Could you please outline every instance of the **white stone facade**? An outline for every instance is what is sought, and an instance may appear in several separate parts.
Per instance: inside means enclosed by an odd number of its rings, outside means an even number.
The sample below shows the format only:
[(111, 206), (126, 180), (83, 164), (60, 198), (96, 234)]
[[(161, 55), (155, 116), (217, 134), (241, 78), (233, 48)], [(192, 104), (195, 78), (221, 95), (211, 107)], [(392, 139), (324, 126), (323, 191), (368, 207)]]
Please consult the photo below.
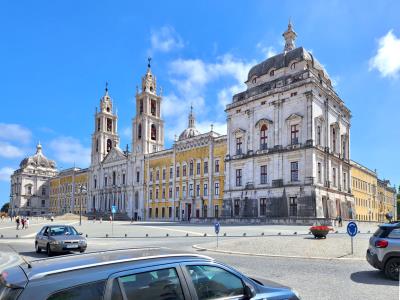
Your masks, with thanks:
[[(350, 127), (350, 112), (336, 93), (326, 72), (311, 54), (302, 47), (294, 48), (293, 33), (290, 40), (286, 40), (285, 51), (255, 66), (250, 70), (247, 82), (247, 90), (234, 96), (232, 103), (227, 105), (228, 137), (228, 151), (226, 159), (226, 177), (224, 211), (226, 216), (304, 217), (333, 218), (339, 215), (350, 217), (354, 212), (354, 202), (350, 189), (350, 163), (349, 159)], [(288, 31), (293, 29), (289, 26)]]
[(11, 177), (11, 191), (10, 208), (12, 216), (21, 215), (30, 216), (47, 214), (49, 210), (49, 195), (50, 191), (49, 184), (49, 179), (58, 174), (55, 162), (46, 158), (42, 152), (42, 147), (39, 142), (37, 146), (37, 150), (35, 155), (23, 159), (20, 164), (20, 168), (13, 173)]

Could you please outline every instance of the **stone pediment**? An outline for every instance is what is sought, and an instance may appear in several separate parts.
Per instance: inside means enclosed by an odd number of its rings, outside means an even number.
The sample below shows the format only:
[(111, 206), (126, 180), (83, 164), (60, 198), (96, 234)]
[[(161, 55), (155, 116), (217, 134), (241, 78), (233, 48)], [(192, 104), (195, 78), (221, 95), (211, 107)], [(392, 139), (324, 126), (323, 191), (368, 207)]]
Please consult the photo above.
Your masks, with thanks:
[(273, 124), (273, 121), (267, 118), (262, 118), (256, 122), (255, 127), (262, 126), (260, 125), (267, 124)]
[(292, 113), (286, 120), (287, 121), (295, 120), (298, 119), (300, 120), (304, 117), (302, 116), (301, 115), (296, 113)]
[(106, 156), (103, 161), (104, 164), (113, 162), (117, 161), (126, 160), (126, 156), (119, 148), (115, 147), (113, 147), (109, 153)]
[(233, 134), (235, 135), (240, 134), (244, 134), (246, 131), (244, 129), (240, 128), (235, 128), (237, 129), (233, 130)]

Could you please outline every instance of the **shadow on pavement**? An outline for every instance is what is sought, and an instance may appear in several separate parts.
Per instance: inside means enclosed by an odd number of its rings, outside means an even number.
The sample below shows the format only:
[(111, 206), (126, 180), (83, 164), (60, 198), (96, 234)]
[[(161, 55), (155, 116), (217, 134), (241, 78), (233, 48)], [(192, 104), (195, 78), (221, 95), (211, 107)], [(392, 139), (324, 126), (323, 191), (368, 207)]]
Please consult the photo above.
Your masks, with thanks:
[(385, 277), (384, 273), (381, 271), (377, 270), (373, 270), (371, 271), (363, 271), (352, 273), (350, 276), (351, 280), (358, 283), (377, 285), (398, 286), (399, 284), (397, 281), (391, 280)]

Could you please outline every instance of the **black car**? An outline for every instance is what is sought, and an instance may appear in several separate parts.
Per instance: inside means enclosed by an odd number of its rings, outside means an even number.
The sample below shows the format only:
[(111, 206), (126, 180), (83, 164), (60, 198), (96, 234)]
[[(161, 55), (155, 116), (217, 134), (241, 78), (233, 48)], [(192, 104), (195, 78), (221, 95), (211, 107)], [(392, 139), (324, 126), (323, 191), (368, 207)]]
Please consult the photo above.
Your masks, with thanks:
[(299, 299), (297, 295), (292, 289), (253, 279), (224, 264), (217, 262), (210, 257), (193, 254), (169, 254), (158, 248), (128, 249), (64, 256), (39, 260), (29, 263), (12, 267), (2, 272), (0, 278), (0, 300), (25, 299), (45, 300), (92, 299), (111, 299), (115, 300), (136, 299), (162, 300), (185, 299)]

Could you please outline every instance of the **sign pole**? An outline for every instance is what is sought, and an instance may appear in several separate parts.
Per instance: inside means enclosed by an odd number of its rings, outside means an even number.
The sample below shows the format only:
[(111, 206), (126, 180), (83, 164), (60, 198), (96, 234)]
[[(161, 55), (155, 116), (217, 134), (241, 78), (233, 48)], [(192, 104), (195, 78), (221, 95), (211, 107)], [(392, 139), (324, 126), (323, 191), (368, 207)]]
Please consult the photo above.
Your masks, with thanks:
[(112, 237), (113, 235), (113, 229), (114, 217), (114, 213), (112, 213)]
[(217, 249), (218, 247), (218, 240), (219, 234), (217, 232)]
[(353, 256), (353, 235), (351, 238), (351, 253)]
[(353, 241), (355, 236), (356, 236), (358, 232), (358, 228), (357, 224), (353, 221), (350, 221), (347, 226), (347, 232), (350, 237), (351, 237), (351, 255), (355, 254), (354, 253), (354, 241)]

